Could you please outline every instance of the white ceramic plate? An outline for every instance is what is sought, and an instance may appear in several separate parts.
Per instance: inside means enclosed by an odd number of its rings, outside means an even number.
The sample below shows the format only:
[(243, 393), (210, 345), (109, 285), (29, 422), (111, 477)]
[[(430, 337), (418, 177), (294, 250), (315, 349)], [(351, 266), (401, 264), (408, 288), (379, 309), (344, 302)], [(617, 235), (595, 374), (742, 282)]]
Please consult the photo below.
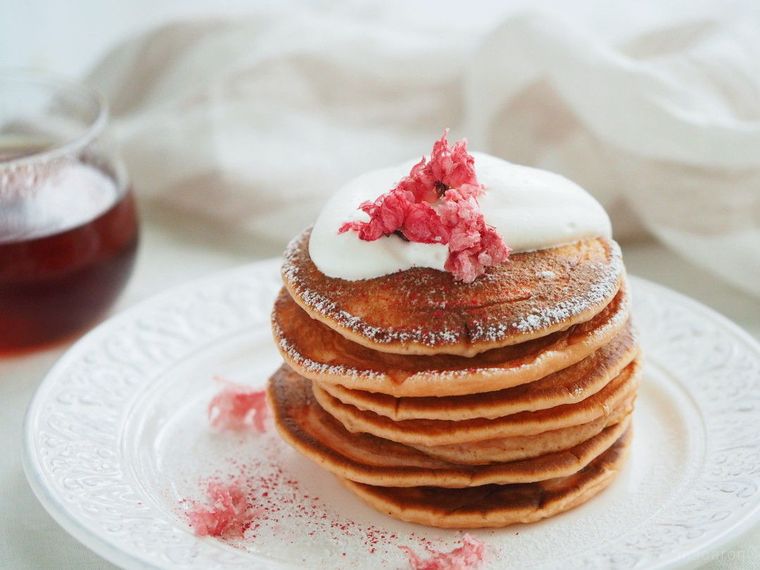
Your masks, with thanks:
[[(245, 267), (172, 290), (116, 316), (83, 338), (61, 359), (41, 385), (28, 411), (25, 429), (25, 469), (31, 485), (43, 505), (68, 532), (103, 557), (126, 568), (352, 568), (406, 568), (402, 544), (424, 553), (424, 544), (448, 551), (460, 542), (462, 533), (425, 528), (392, 520), (364, 506), (328, 474), (281, 443), (270, 423), (267, 434), (227, 435), (210, 432), (205, 415), (205, 407), (216, 390), (212, 375), (261, 387), (280, 362), (269, 333), (269, 310), (279, 286), (278, 260)], [(714, 312), (665, 288), (632, 278), (635, 314), (646, 357), (645, 376), (637, 404), (634, 447), (624, 471), (607, 491), (584, 506), (541, 523), (471, 533), (486, 543), (489, 568), (660, 568), (709, 562), (711, 553), (754, 523), (760, 508), (760, 348), (748, 335)], [(182, 501), (201, 498), (205, 479), (238, 477), (252, 487), (261, 516), (246, 539), (229, 542), (196, 538), (187, 525)]]

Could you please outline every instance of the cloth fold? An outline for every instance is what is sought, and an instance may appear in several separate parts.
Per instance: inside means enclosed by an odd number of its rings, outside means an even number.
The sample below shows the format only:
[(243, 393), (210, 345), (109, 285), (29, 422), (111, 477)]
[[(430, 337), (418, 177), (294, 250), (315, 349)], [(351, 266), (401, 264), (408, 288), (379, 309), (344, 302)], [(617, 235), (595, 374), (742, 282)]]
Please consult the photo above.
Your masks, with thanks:
[(305, 10), (297, 12), (271, 12), (230, 20), (200, 20), (175, 23), (143, 34), (116, 47), (96, 68), (89, 79), (111, 100), (115, 131), (136, 189), (150, 204), (218, 228), (232, 229), (279, 246), (314, 219), (325, 199), (342, 183), (361, 172), (418, 156), (448, 126), (454, 138), (468, 136), (472, 148), (563, 174), (590, 190), (610, 212), (618, 239), (623, 240), (649, 232), (679, 252), (748, 291), (760, 296), (760, 37), (712, 20), (683, 21), (636, 34), (615, 46), (596, 35), (549, 13), (523, 12), (478, 32), (415, 25), (383, 17), (371, 19)]

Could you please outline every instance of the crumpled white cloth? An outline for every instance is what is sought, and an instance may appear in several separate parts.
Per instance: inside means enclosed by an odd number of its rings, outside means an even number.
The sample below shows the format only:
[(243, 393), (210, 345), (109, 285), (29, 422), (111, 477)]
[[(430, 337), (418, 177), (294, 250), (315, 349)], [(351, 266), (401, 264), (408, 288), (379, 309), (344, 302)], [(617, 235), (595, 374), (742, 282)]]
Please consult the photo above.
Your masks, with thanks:
[(611, 213), (617, 237), (624, 239), (650, 232), (676, 250), (750, 292), (760, 295), (760, 36), (710, 20), (693, 20), (649, 30), (612, 46), (597, 35), (546, 13), (518, 13), (480, 33), (423, 28), (385, 18), (365, 19), (304, 9), (297, 12), (270, 12), (233, 19), (178, 22), (136, 37), (111, 51), (89, 78), (110, 99), (116, 133), (137, 191), (149, 203), (199, 223), (240, 231), (277, 249), (314, 219), (324, 201), (340, 184), (363, 171), (421, 155), (448, 125), (454, 138), (468, 136), (471, 148), (561, 173), (590, 190)]

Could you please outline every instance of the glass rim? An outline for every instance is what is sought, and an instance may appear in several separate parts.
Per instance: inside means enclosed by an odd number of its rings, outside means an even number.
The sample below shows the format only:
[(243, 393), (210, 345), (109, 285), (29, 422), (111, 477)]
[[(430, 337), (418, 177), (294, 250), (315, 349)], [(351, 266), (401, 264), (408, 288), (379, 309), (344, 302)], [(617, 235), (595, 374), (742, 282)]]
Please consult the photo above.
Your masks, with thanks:
[(71, 154), (82, 149), (103, 132), (109, 117), (109, 110), (107, 100), (98, 90), (82, 82), (53, 73), (21, 68), (0, 68), (0, 90), (2, 85), (12, 83), (31, 86), (35, 86), (48, 89), (50, 93), (63, 92), (73, 93), (93, 104), (95, 115), (93, 119), (83, 123), (81, 131), (74, 136), (55, 143), (50, 147), (19, 157), (6, 160), (0, 159), (0, 168), (5, 168), (43, 161), (47, 161)]

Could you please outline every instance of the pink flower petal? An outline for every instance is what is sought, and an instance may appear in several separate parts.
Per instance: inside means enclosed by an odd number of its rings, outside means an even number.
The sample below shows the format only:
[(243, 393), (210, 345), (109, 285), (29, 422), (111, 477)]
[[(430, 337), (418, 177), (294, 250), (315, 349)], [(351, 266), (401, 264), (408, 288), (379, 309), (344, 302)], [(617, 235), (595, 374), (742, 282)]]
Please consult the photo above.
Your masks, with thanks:
[(210, 427), (223, 431), (240, 431), (252, 428), (261, 433), (266, 431), (265, 419), (268, 413), (266, 401), (266, 393), (262, 390), (253, 390), (245, 386), (239, 385), (218, 377), (214, 379), (224, 386), (221, 391), (215, 395), (208, 405), (207, 411)]
[(254, 519), (255, 514), (252, 506), (239, 486), (234, 483), (226, 484), (216, 481), (209, 481), (207, 488), (207, 505), (194, 502), (187, 514), (188, 520), (197, 536), (230, 537), (242, 537), (246, 529)]
[(474, 158), (467, 152), (465, 140), (457, 141), (452, 148), (447, 142), (448, 129), (434, 145), (429, 161), (424, 158), (413, 166), (408, 176), (404, 178), (392, 189), (373, 202), (365, 202), (359, 208), (369, 216), (369, 221), (347, 222), (340, 227), (339, 232), (356, 231), (362, 240), (372, 241), (398, 233), (411, 242), (448, 244), (449, 256), (444, 267), (457, 279), (469, 283), (485, 272), (487, 267), (499, 264), (508, 259), (509, 249), (494, 229), (486, 224), (477, 199), (484, 189), (477, 179)]
[(439, 552), (433, 552), (433, 556), (427, 559), (422, 559), (407, 547), (401, 547), (407, 555), (409, 559), (410, 568), (413, 570), (476, 570), (483, 563), (485, 552), (485, 544), (466, 533), (463, 538), (463, 544), (459, 547), (447, 553)]

